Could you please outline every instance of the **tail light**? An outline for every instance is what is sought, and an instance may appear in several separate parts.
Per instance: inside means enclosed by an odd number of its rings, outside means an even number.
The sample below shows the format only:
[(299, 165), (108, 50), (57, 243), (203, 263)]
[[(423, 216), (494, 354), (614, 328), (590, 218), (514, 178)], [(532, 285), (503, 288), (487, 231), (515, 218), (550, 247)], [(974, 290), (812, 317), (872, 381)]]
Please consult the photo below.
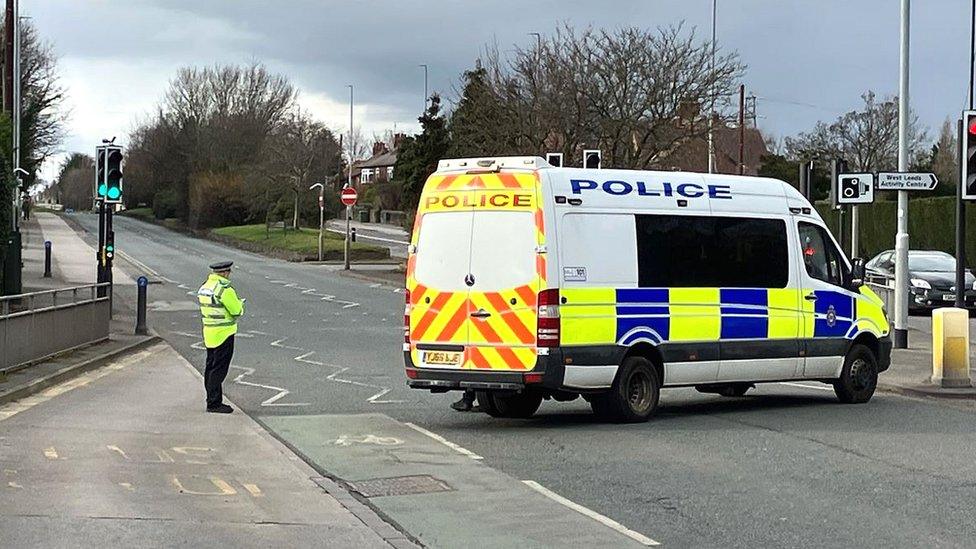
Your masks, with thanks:
[(410, 314), (412, 309), (411, 300), (411, 293), (409, 289), (405, 290), (405, 301), (404, 324), (404, 343), (409, 344), (410, 342)]
[(541, 291), (538, 295), (537, 334), (537, 347), (549, 348), (558, 347), (560, 343), (560, 328), (561, 324), (560, 319), (559, 306), (560, 298), (558, 289), (549, 289)]

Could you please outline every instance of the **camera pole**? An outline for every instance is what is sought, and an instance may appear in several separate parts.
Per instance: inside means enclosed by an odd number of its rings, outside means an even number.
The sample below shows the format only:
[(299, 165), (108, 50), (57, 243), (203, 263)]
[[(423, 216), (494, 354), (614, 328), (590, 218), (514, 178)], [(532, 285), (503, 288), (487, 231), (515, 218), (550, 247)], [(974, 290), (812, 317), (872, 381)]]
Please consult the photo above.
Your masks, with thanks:
[(850, 258), (858, 257), (858, 251), (859, 241), (858, 234), (859, 230), (858, 207), (857, 203), (851, 206), (851, 247)]

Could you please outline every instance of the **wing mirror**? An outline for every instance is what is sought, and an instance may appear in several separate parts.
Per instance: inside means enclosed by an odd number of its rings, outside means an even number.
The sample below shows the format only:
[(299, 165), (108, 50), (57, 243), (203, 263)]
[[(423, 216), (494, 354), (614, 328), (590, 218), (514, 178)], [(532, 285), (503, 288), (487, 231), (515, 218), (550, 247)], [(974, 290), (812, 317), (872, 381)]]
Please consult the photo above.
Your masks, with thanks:
[(865, 260), (862, 258), (852, 258), (851, 281), (851, 289), (856, 290), (864, 285), (865, 277)]

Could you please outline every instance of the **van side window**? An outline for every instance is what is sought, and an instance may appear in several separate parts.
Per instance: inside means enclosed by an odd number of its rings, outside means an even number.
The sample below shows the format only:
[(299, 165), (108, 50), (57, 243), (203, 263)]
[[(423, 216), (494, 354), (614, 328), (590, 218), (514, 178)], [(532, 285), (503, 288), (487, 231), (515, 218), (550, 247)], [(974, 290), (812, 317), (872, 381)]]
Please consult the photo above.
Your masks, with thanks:
[(773, 219), (655, 215), (636, 215), (639, 287), (785, 288), (788, 282), (789, 264), (785, 221)]
[(800, 222), (799, 227), (799, 232), (801, 247), (801, 252), (807, 274), (812, 278), (843, 287), (850, 274), (840, 254), (823, 228), (806, 222)]

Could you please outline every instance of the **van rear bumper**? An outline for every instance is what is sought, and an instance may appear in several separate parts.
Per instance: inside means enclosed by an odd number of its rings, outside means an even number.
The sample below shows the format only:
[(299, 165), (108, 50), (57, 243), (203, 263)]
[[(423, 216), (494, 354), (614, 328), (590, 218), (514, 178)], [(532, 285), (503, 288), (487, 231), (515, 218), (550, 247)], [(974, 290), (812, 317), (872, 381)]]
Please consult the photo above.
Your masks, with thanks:
[[(538, 355), (535, 367), (530, 370), (521, 371), (503, 370), (489, 370), (417, 368), (413, 363), (409, 352), (404, 353), (405, 367), (408, 379), (407, 385), (412, 388), (427, 389), (438, 391), (461, 390), (473, 389), (478, 390), (522, 390), (527, 386), (558, 389), (562, 386), (563, 377), (561, 352), (554, 348), (549, 356)], [(526, 383), (526, 374), (530, 374), (536, 381)], [(541, 381), (537, 381), (539, 373), (543, 375)]]

